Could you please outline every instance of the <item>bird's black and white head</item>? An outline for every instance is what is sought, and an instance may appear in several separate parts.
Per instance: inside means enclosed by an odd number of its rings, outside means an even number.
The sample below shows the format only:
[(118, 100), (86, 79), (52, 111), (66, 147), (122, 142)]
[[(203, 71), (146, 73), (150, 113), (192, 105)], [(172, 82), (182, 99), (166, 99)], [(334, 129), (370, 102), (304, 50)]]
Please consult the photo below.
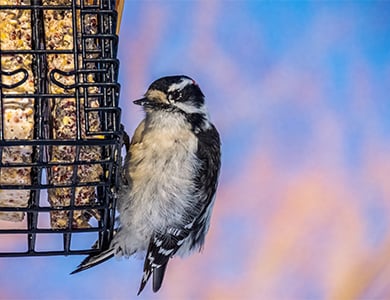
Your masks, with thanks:
[(203, 129), (209, 127), (208, 114), (204, 99), (204, 95), (195, 81), (188, 76), (180, 75), (172, 76), (163, 77), (153, 82), (149, 87), (143, 98), (138, 100), (134, 101), (135, 104), (143, 106), (147, 114), (152, 114), (155, 112), (164, 112), (180, 114), (184, 115), (189, 122), (193, 125), (193, 128)]

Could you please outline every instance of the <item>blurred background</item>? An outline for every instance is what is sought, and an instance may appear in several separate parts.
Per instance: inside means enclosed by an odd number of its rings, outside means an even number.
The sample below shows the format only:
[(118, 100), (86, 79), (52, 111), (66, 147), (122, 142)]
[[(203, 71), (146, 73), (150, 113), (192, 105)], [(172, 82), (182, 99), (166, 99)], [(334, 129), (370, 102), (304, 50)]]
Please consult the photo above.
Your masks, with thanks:
[(84, 257), (13, 258), (0, 260), (0, 299), (390, 299), (390, 2), (356, 1), (159, 1), (126, 0), (120, 34), (119, 56), (120, 60), (121, 104), (125, 127), (130, 135), (143, 117), (142, 109), (132, 104), (132, 100), (139, 98), (153, 80), (166, 75), (185, 74), (194, 78), (203, 89), (211, 116), (222, 137), (223, 160), (219, 188), (211, 226), (203, 252), (184, 260), (177, 257), (170, 262), (162, 290), (154, 295), (149, 285), (140, 297), (136, 296), (142, 272), (143, 261), (136, 258), (109, 261), (93, 269), (72, 276), (68, 275)]

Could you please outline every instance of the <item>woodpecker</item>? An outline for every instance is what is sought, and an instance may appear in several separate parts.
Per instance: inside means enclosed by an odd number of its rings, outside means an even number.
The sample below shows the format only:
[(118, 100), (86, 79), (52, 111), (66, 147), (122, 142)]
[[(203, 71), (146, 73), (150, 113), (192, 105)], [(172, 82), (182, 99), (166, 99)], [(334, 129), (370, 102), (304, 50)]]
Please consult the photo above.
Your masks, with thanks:
[(181, 75), (164, 77), (152, 82), (143, 98), (133, 101), (137, 105), (143, 106), (145, 117), (136, 129), (124, 162), (123, 182), (119, 190), (118, 199), (119, 225), (108, 249), (96, 255), (87, 257), (72, 274), (92, 267), (114, 256), (123, 256), (128, 257), (136, 253), (145, 253), (143, 274), (138, 294), (142, 292), (149, 278), (153, 275), (152, 288), (155, 293), (160, 289), (169, 259), (177, 255), (183, 257), (202, 249), (209, 228), (211, 215), (214, 203), (221, 163), (221, 145), (218, 131), (211, 122), (205, 103), (203, 94), (197, 83), (188, 76)]

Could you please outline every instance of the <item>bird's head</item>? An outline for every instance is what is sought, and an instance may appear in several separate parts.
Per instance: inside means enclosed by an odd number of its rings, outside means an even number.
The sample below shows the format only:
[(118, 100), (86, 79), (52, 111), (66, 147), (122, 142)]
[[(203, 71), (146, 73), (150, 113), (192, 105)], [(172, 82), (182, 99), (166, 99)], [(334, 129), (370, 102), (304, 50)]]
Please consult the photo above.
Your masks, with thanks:
[(189, 77), (182, 75), (177, 76), (171, 76), (163, 77), (153, 82), (149, 87), (143, 98), (134, 101), (135, 104), (143, 106), (146, 112), (149, 113), (162, 110), (174, 112), (181, 112), (185, 114), (207, 114), (204, 102), (204, 95), (194, 80)]

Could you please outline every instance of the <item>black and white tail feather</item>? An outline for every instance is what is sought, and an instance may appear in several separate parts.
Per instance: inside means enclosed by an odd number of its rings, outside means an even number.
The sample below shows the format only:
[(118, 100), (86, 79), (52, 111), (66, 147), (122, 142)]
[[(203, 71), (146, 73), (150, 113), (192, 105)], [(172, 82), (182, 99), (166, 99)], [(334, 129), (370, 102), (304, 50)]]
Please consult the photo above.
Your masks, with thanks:
[(95, 255), (90, 255), (83, 260), (75, 270), (70, 273), (71, 274), (75, 274), (93, 267), (110, 259), (110, 258), (114, 257), (114, 249), (112, 248)]
[[(152, 275), (152, 291), (157, 292), (161, 287), (169, 260), (175, 255), (185, 256), (196, 250), (201, 250), (209, 227), (212, 208), (214, 203), (220, 167), (220, 142), (219, 135), (213, 124), (209, 122), (203, 94), (195, 81), (186, 76), (169, 76), (157, 80), (151, 84), (144, 98), (134, 101), (135, 104), (142, 105), (146, 112), (146, 117), (137, 128), (131, 141), (126, 158), (125, 168), (126, 188), (121, 187), (122, 192), (118, 202), (120, 225), (111, 243), (110, 248), (98, 254), (87, 256), (71, 275), (98, 265), (116, 255), (130, 256), (137, 252), (146, 251), (143, 272), (138, 294), (142, 292)], [(153, 217), (147, 217), (153, 211)], [(167, 145), (173, 145), (171, 149)], [(166, 180), (160, 180), (165, 176)]]

